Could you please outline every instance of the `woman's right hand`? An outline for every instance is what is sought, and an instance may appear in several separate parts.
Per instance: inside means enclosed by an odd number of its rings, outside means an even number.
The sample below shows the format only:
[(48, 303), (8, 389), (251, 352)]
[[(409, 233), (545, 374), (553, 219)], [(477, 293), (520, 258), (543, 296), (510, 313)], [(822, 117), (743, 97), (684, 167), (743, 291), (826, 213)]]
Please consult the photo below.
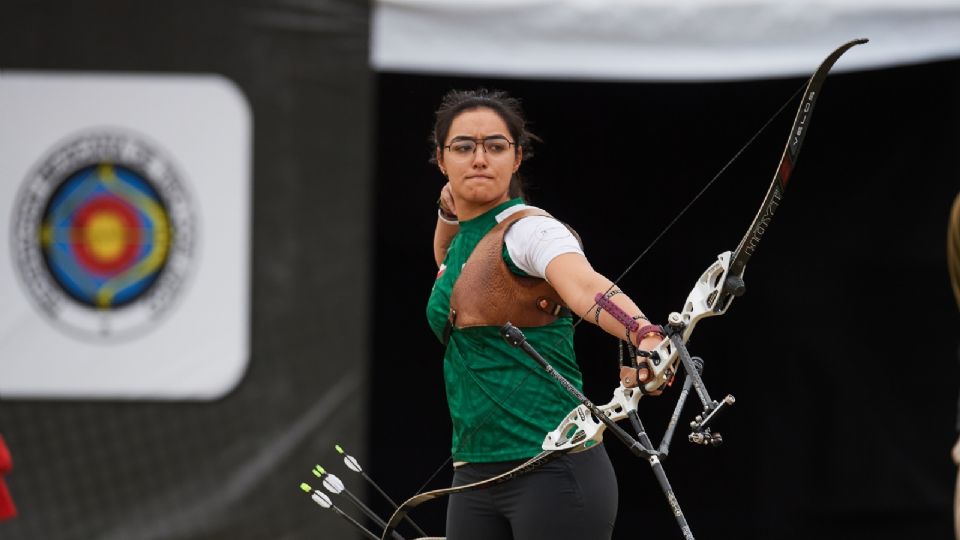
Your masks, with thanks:
[(457, 220), (457, 216), (455, 204), (449, 181), (442, 188), (438, 202), (441, 212), (445, 214), (447, 218), (452, 216), (453, 220)]

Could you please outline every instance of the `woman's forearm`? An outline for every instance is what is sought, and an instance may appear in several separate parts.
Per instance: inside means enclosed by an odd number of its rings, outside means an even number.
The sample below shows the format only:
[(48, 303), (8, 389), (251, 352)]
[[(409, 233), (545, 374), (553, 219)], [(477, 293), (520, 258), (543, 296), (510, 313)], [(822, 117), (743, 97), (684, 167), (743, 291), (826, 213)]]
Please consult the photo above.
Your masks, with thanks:
[[(594, 270), (582, 255), (570, 253), (556, 257), (547, 267), (547, 278), (569, 308), (578, 315), (591, 323), (596, 324), (608, 333), (620, 339), (625, 339), (627, 331), (623, 324), (611, 315), (597, 306), (595, 299), (596, 293), (607, 293), (610, 301), (615, 304), (630, 316), (639, 316), (643, 313), (631, 298), (617, 289), (610, 280)], [(659, 338), (654, 337), (649, 342), (640, 344), (654, 346), (659, 342)], [(637, 322), (642, 327), (650, 322), (642, 319)], [(637, 344), (636, 336), (631, 333), (630, 338), (632, 343)]]
[(449, 224), (438, 217), (433, 242), (433, 249), (436, 263), (439, 268), (446, 256), (449, 247), (453, 238), (457, 233), (459, 229), (459, 225)]

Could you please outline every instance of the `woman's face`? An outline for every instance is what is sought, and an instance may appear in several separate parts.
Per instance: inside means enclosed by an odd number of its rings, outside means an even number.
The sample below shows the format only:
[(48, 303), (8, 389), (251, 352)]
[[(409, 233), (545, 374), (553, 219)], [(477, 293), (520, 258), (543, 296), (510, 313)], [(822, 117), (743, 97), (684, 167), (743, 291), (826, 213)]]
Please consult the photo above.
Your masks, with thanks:
[[(522, 156), (522, 149), (515, 146), (507, 125), (497, 113), (487, 107), (463, 111), (454, 118), (444, 142), (444, 148), (438, 149), (437, 161), (441, 170), (447, 177), (458, 205), (482, 206), (494, 205), (509, 199), (509, 188), (512, 175), (519, 167)], [(471, 139), (476, 147), (471, 151), (464, 151), (469, 148)]]

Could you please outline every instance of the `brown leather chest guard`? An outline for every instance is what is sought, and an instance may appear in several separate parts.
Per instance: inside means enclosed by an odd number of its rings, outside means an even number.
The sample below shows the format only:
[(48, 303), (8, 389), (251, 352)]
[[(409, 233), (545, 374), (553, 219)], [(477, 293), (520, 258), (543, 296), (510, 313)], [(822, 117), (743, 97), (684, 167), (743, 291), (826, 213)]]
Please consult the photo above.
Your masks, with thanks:
[[(511, 226), (519, 219), (530, 216), (551, 216), (547, 212), (537, 209), (519, 211), (507, 217), (487, 233), (476, 246), (465, 264), (451, 292), (449, 323), (458, 328), (478, 326), (501, 326), (508, 321), (518, 327), (536, 327), (548, 325), (554, 321), (563, 313), (568, 311), (557, 293), (545, 279), (517, 275), (510, 270), (502, 256), (505, 235)], [(580, 237), (571, 229), (578, 241)]]

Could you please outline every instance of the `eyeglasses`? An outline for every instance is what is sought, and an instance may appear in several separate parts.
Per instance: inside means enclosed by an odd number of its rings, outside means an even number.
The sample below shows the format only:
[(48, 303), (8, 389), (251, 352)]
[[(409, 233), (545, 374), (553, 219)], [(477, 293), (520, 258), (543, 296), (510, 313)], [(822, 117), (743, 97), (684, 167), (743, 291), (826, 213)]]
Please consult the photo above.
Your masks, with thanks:
[(488, 156), (495, 157), (506, 154), (514, 143), (502, 136), (493, 136), (480, 139), (459, 138), (454, 140), (450, 144), (442, 147), (449, 150), (454, 157), (466, 159), (472, 157), (475, 153), (478, 146), (482, 146)]

